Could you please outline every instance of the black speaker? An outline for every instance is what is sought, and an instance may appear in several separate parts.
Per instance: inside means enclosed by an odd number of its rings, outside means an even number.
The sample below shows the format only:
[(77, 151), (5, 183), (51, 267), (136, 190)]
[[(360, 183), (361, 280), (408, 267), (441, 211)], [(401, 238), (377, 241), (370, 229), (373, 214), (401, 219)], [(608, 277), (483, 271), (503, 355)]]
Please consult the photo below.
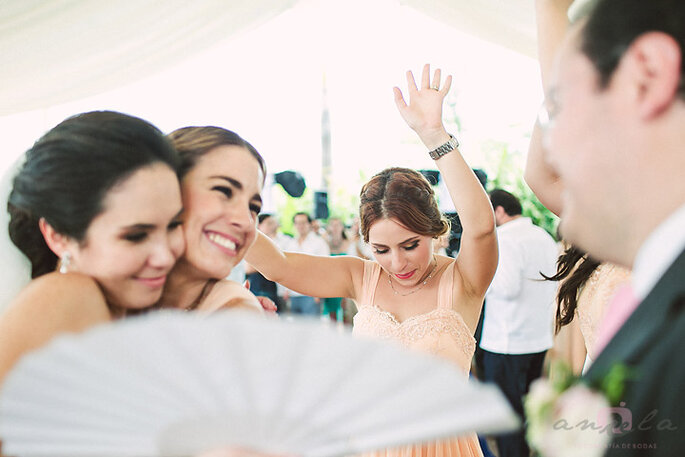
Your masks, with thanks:
[(437, 185), (440, 179), (440, 173), (438, 170), (434, 170), (420, 169), (422, 170), (418, 170), (428, 181), (433, 186)]
[(328, 219), (329, 215), (328, 200), (327, 192), (323, 191), (316, 191), (314, 195), (314, 219)]
[(306, 188), (305, 180), (299, 172), (289, 170), (274, 174), (275, 182), (281, 185), (288, 194), (293, 197), (298, 198), (302, 196)]

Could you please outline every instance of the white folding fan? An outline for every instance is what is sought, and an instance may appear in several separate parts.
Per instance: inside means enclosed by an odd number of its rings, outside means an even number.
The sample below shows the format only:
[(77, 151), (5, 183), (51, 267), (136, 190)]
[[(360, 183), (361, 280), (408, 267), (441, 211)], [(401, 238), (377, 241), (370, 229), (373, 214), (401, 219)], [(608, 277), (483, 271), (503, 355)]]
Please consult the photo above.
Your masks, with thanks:
[(20, 457), (187, 456), (229, 445), (266, 452), (313, 457), (332, 457), (477, 431), (487, 432), (512, 430), (519, 422), (498, 389), (469, 381), (451, 364), (433, 357), (413, 353), (393, 344), (356, 338), (311, 321), (286, 322), (233, 312), (218, 313), (209, 317), (175, 312), (161, 312), (98, 327), (80, 335), (62, 336), (44, 348), (24, 357), (7, 378), (0, 394), (0, 436), (5, 454)]

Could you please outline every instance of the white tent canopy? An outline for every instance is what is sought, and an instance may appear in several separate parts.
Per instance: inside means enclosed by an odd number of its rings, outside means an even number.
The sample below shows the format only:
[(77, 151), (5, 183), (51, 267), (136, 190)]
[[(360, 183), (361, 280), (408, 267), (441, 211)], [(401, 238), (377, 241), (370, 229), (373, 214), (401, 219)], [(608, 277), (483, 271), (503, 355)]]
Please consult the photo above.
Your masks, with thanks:
[[(190, 2), (183, 0), (122, 0), (113, 2), (101, 0), (4, 0), (0, 7), (0, 116), (50, 106), (116, 88), (159, 71), (234, 34), (259, 25), (305, 0), (201, 0)], [(467, 32), (530, 56), (535, 54), (535, 34), (533, 2), (528, 0), (392, 0), (417, 9), (434, 18)]]
[[(455, 64), (449, 71), (466, 81), (476, 76), (486, 89), (464, 91), (459, 98), (464, 113), (469, 105), (481, 107), (486, 114), (471, 112), (469, 119), (486, 116), (488, 139), (507, 116), (499, 101), (505, 100), (521, 112), (531, 99), (534, 112), (539, 102), (512, 77), (511, 68), (520, 64), (515, 53), (533, 57), (536, 49), (533, 0), (194, 0), (0, 0), (0, 127), (5, 138), (0, 156), (0, 201), (6, 201), (18, 158), (44, 131), (68, 115), (88, 109), (112, 109), (135, 113), (167, 130), (191, 123), (215, 122), (238, 130), (262, 151), (273, 170), (317, 167), (311, 153), (319, 149), (321, 75), (315, 68), (332, 70), (327, 75), (330, 101), (337, 104), (333, 150), (345, 157), (334, 165), (350, 180), (359, 179), (359, 160), (351, 160), (350, 152), (386, 150), (389, 137), (398, 138), (393, 148), (393, 162), (408, 166), (414, 150), (400, 138), (406, 128), (395, 112), (388, 85), (401, 83), (402, 72), (409, 66), (429, 61)], [(13, 246), (4, 228), (0, 241), (3, 277), (0, 283), (0, 311), (30, 279), (28, 260)], [(470, 48), (475, 40), (464, 46), (461, 31), (517, 52), (500, 54), (494, 62)], [(359, 114), (355, 101), (341, 105), (342, 88), (350, 86), (364, 89), (365, 113)], [(363, 157), (364, 166), (374, 169), (384, 160), (382, 153)], [(127, 90), (140, 93), (140, 99), (126, 99), (123, 106), (111, 101)], [(253, 107), (254, 92), (245, 89), (257, 90), (266, 107)], [(180, 106), (171, 113), (159, 114), (158, 106)], [(403, 9), (417, 10), (426, 16), (397, 14)], [(398, 68), (391, 52), (403, 54), (403, 63)], [(7, 227), (7, 213), (0, 210), (0, 227)], [(268, 40), (255, 39), (262, 25)], [(507, 77), (500, 81), (500, 68), (507, 68)], [(387, 37), (388, 23), (398, 26)], [(535, 75), (528, 74), (523, 81), (536, 81)], [(304, 24), (301, 17), (313, 18), (315, 22)], [(398, 75), (399, 82), (387, 76), (386, 72)], [(106, 101), (86, 101), (103, 95)], [(296, 10), (321, 13), (309, 16)], [(216, 93), (211, 91), (215, 84), (222, 88)], [(198, 64), (197, 81), (193, 80), (195, 68)], [(268, 103), (278, 97), (277, 107)], [(326, 64), (309, 62), (321, 58)], [(169, 81), (184, 87), (164, 85)], [(300, 72), (294, 79), (287, 73)], [(282, 38), (280, 44), (267, 41)], [(453, 27), (456, 34), (445, 34)], [(370, 58), (380, 65), (369, 65)]]

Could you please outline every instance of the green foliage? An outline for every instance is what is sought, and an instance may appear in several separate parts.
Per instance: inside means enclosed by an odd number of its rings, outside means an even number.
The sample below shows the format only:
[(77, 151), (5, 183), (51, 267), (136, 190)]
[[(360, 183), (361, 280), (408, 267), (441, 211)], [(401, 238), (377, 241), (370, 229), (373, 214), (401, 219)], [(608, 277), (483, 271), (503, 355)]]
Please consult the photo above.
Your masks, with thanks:
[[(604, 376), (589, 385), (592, 390), (602, 393), (606, 398), (609, 404), (613, 406), (618, 406), (623, 396), (626, 382), (637, 379), (637, 374), (635, 369), (624, 364), (620, 363), (614, 363)], [(563, 361), (555, 361), (551, 369), (555, 375), (552, 381), (552, 385), (555, 391), (560, 394), (577, 384), (586, 381), (573, 373), (569, 365)]]
[[(328, 193), (329, 217), (338, 217), (346, 224), (350, 223), (353, 217), (357, 216), (359, 207), (359, 192), (362, 186), (369, 178), (366, 171), (360, 170), (357, 182), (333, 183)], [(301, 198), (295, 198), (287, 194), (281, 186), (275, 186), (274, 200), (281, 226), (281, 231), (290, 235), (294, 234), (292, 219), (297, 212), (306, 212), (314, 217), (314, 190), (308, 186)]]
[[(530, 217), (535, 224), (543, 228), (556, 239), (556, 228), (558, 224), (558, 218), (547, 209), (538, 199), (523, 179), (523, 171), (525, 163), (525, 156), (523, 152), (512, 148), (509, 142), (501, 141), (492, 141), (484, 145), (486, 161), (487, 165), (483, 167), (488, 176), (487, 190), (489, 191), (495, 188), (501, 188), (510, 192), (520, 199), (524, 216)], [(461, 132), (462, 123), (458, 113), (459, 92), (455, 89), (446, 99), (443, 117), (446, 125), (455, 126)], [(511, 127), (512, 136), (519, 138), (530, 137), (529, 127)]]
[(301, 197), (295, 198), (291, 196), (279, 185), (275, 186), (273, 197), (276, 209), (276, 213), (280, 222), (282, 232), (291, 235), (295, 234), (292, 220), (294, 215), (298, 212), (306, 212), (313, 216), (313, 210), (314, 192), (311, 188), (307, 187)]
[[(558, 218), (542, 205), (523, 179), (525, 156), (521, 150), (515, 149), (506, 141), (491, 141), (484, 144), (486, 165), (482, 167), (488, 176), (487, 190), (502, 188), (517, 196), (521, 202), (524, 216), (531, 218), (534, 223), (547, 231), (556, 239), (556, 228), (558, 224)], [(360, 170), (356, 182), (331, 182), (328, 197), (329, 211), (330, 217), (339, 217), (347, 224), (358, 214), (359, 192), (362, 186), (371, 176), (364, 170)], [(295, 213), (301, 211), (307, 212), (314, 216), (314, 190), (308, 187), (301, 198), (292, 198), (279, 185), (274, 198), (283, 233), (293, 234), (292, 218)], [(461, 122), (456, 112), (456, 101), (448, 99), (446, 109), (446, 123), (459, 129)]]
[(349, 224), (352, 218), (357, 215), (359, 206), (359, 197), (358, 193), (359, 189), (354, 189), (355, 192), (351, 189), (345, 186), (336, 186), (333, 192), (329, 192), (329, 196), (328, 200), (329, 206), (329, 213), (330, 217), (336, 217), (341, 219), (345, 224)]
[(637, 378), (637, 374), (634, 368), (631, 368), (623, 364), (615, 363), (610, 369), (604, 378), (601, 383), (600, 388), (606, 395), (611, 405), (618, 406), (624, 392), (626, 380), (633, 380)]
[(558, 218), (547, 209), (538, 199), (523, 179), (524, 158), (522, 152), (516, 150), (512, 151), (507, 143), (494, 141), (486, 146), (487, 165), (485, 170), (488, 175), (488, 190), (499, 188), (506, 190), (517, 196), (521, 203), (524, 216), (531, 218), (533, 223), (543, 228), (556, 239), (556, 230), (558, 223)]

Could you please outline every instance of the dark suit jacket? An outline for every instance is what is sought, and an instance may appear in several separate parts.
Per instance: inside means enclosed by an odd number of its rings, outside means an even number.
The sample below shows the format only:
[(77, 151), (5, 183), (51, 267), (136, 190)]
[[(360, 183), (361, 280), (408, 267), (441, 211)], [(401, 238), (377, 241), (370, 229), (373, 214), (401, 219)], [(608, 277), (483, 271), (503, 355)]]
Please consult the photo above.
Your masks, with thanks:
[(617, 413), (632, 414), (632, 425), (627, 433), (616, 434), (606, 455), (613, 457), (642, 456), (676, 456), (685, 455), (685, 310), (685, 251), (683, 251), (594, 362), (585, 377), (589, 382), (596, 382), (602, 379), (613, 364), (620, 362), (633, 369), (635, 378), (626, 382), (624, 394), (621, 401), (625, 402), (624, 409)]

